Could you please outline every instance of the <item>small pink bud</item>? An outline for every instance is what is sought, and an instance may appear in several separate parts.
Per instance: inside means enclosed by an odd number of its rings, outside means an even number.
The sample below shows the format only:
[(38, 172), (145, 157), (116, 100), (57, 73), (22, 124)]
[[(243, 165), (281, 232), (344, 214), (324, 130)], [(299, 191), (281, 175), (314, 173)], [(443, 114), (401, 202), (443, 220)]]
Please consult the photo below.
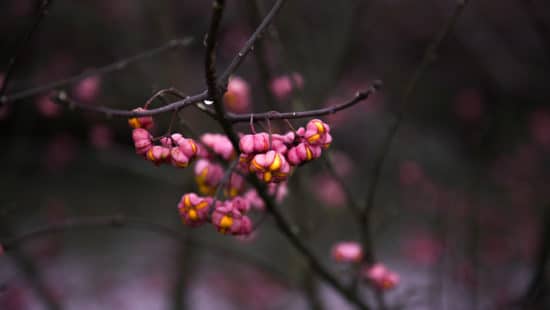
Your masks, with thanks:
[(113, 142), (113, 133), (111, 129), (107, 126), (98, 124), (93, 126), (90, 130), (89, 136), (90, 144), (94, 147), (98, 149), (106, 149), (112, 146)]
[(216, 227), (218, 231), (224, 234), (241, 235), (246, 235), (250, 233), (252, 229), (252, 224), (249, 218), (245, 216), (239, 211), (235, 207), (232, 201), (217, 201), (215, 210), (212, 214), (212, 222)]
[(171, 151), (170, 148), (162, 146), (152, 146), (147, 152), (145, 157), (156, 165), (166, 162), (170, 159), (170, 155)]
[(256, 154), (250, 163), (249, 169), (250, 171), (256, 173), (258, 177), (267, 183), (274, 182), (280, 182), (286, 180), (290, 172), (290, 166), (283, 155), (275, 151), (271, 150), (264, 154)]
[(193, 227), (198, 226), (204, 223), (208, 220), (209, 211), (212, 198), (208, 197), (204, 198), (199, 196), (194, 193), (190, 193), (183, 195), (178, 205), (178, 209), (183, 222), (185, 224)]
[(214, 195), (217, 187), (222, 178), (224, 173), (223, 168), (219, 165), (213, 163), (205, 159), (201, 159), (196, 162), (195, 168), (195, 179), (199, 187), (199, 192), (204, 195)]
[(217, 154), (226, 160), (230, 160), (234, 156), (234, 152), (233, 147), (231, 142), (225, 135), (217, 134), (212, 134), (208, 133), (201, 136), (201, 142), (203, 143), (211, 149)]
[(152, 147), (152, 137), (150, 133), (146, 130), (141, 128), (138, 128), (133, 130), (132, 135), (133, 140), (136, 151), (137, 154), (142, 155), (146, 154)]
[(171, 162), (173, 166), (178, 167), (184, 168), (188, 166), (189, 164), (189, 159), (183, 152), (180, 147), (172, 147), (170, 153)]
[(372, 284), (380, 289), (384, 290), (388, 290), (393, 288), (398, 285), (399, 281), (400, 281), (399, 277), (396, 273), (389, 271), (382, 263), (378, 263), (364, 269), (363, 274)]
[(248, 110), (250, 106), (250, 88), (247, 82), (243, 79), (239, 77), (232, 77), (229, 81), (226, 92), (223, 97), (224, 102), (228, 110), (233, 112), (240, 113), (244, 112)]
[[(128, 123), (130, 127), (135, 129), (138, 128), (150, 129), (152, 128), (154, 123), (153, 120), (152, 116), (145, 116), (141, 117), (136, 117), (128, 119)], [(134, 111), (141, 112), (146, 110), (142, 108), (141, 108), (137, 108), (132, 111)]]
[(288, 151), (287, 156), (288, 161), (293, 165), (300, 165), (311, 160), (319, 158), (321, 156), (322, 150), (320, 146), (312, 145), (302, 142)]
[(47, 118), (53, 118), (58, 117), (61, 113), (61, 106), (60, 106), (55, 103), (50, 99), (50, 95), (46, 95), (39, 97), (35, 103), (38, 111), (41, 115)]
[(287, 75), (275, 78), (271, 83), (270, 88), (274, 95), (280, 100), (286, 100), (290, 95), (294, 89), (294, 84), (298, 88), (303, 88), (304, 81), (302, 76), (298, 73), (293, 73), (291, 76)]
[(356, 242), (340, 242), (335, 245), (332, 249), (332, 255), (334, 260), (338, 262), (348, 262), (353, 263), (360, 262), (363, 256), (363, 251), (360, 244)]

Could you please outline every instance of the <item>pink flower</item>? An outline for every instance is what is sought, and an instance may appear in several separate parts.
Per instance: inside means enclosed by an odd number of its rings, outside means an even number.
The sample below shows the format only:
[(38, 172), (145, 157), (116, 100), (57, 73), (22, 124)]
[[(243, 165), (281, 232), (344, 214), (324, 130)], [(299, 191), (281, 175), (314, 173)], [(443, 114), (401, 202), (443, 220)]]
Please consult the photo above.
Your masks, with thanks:
[(264, 211), (263, 210), (265, 209), (265, 205), (264, 202), (258, 194), (256, 190), (254, 189), (249, 189), (243, 196), (243, 198), (247, 200), (249, 205), (250, 206), (255, 209)]
[(188, 158), (192, 158), (196, 156), (199, 150), (198, 151), (199, 148), (196, 142), (192, 139), (188, 138), (184, 138), (181, 134), (176, 133), (171, 135), (172, 140), (181, 150)]
[(197, 183), (201, 194), (210, 196), (215, 194), (216, 189), (224, 174), (223, 169), (219, 164), (215, 164), (205, 159), (201, 159), (196, 162), (195, 168), (195, 179)]
[(269, 150), (270, 143), (269, 134), (264, 132), (256, 134), (250, 134), (244, 135), (240, 138), (239, 147), (242, 153), (247, 154), (251, 154), (264, 153)]
[(94, 100), (98, 95), (101, 82), (100, 76), (91, 76), (82, 80), (75, 86), (74, 91), (75, 96), (78, 100), (86, 102), (90, 102)]
[(233, 147), (230, 140), (224, 135), (218, 134), (212, 134), (208, 133), (201, 136), (201, 142), (213, 150), (217, 154), (226, 160), (230, 160), (234, 156), (234, 152)]
[(248, 83), (244, 79), (235, 76), (230, 79), (227, 87), (227, 91), (223, 97), (224, 102), (228, 110), (233, 112), (240, 113), (244, 112), (248, 110), (250, 106), (250, 88)]
[(152, 137), (150, 133), (146, 130), (141, 128), (137, 128), (132, 131), (132, 136), (134, 143), (135, 149), (137, 154), (142, 155), (146, 154), (152, 147)]
[(240, 194), (243, 190), (245, 186), (245, 182), (244, 178), (240, 175), (236, 173), (232, 173), (225, 189), (225, 194), (229, 197), (234, 197)]
[(273, 151), (269, 151), (264, 154), (256, 154), (250, 163), (249, 169), (250, 171), (256, 173), (258, 177), (262, 180), (267, 183), (273, 182), (277, 183), (286, 180), (290, 172), (290, 167), (283, 154)]
[(159, 164), (164, 163), (170, 160), (171, 149), (167, 147), (163, 146), (157, 146), (155, 145), (150, 148), (146, 153), (146, 159), (147, 159), (152, 162), (156, 165), (158, 166)]
[(248, 235), (252, 230), (252, 223), (250, 219), (246, 216), (241, 213), (234, 205), (232, 201), (217, 201), (215, 210), (212, 214), (212, 222), (216, 227), (218, 231), (224, 234), (241, 235)]
[[(130, 127), (135, 129), (138, 128), (150, 129), (153, 127), (154, 123), (152, 116), (144, 116), (142, 117), (136, 117), (128, 119), (128, 123)], [(146, 110), (142, 108), (137, 108), (132, 111), (134, 111), (141, 112)]]
[(363, 251), (360, 244), (356, 242), (340, 242), (335, 245), (332, 249), (332, 256), (335, 261), (340, 262), (346, 262), (353, 263), (360, 262), (363, 256)]
[(393, 288), (397, 286), (400, 280), (399, 275), (393, 272), (388, 270), (383, 264), (377, 263), (363, 270), (363, 275), (375, 286), (382, 290), (388, 290)]
[(208, 197), (204, 198), (199, 196), (194, 193), (190, 193), (183, 195), (178, 205), (178, 209), (183, 222), (185, 224), (193, 227), (198, 226), (204, 223), (208, 220), (209, 211), (212, 198)]
[(98, 149), (106, 149), (112, 146), (113, 142), (113, 133), (111, 129), (107, 126), (98, 124), (93, 126), (90, 130), (89, 137), (91, 145)]
[(320, 157), (323, 149), (319, 146), (313, 146), (307, 143), (302, 142), (296, 146), (289, 149), (287, 154), (287, 158), (289, 162), (293, 165), (297, 166), (309, 161), (316, 159)]
[(330, 129), (329, 125), (318, 119), (314, 119), (309, 121), (307, 125), (305, 130), (302, 128), (298, 129), (297, 134), (303, 137), (309, 144), (321, 146), (325, 149), (329, 147), (331, 142), (332, 142), (332, 138), (330, 134)]
[(51, 100), (49, 95), (46, 95), (39, 97), (35, 103), (38, 111), (41, 115), (47, 118), (53, 118), (58, 117), (61, 113), (61, 108), (60, 106), (56, 104)]
[(276, 78), (272, 81), (270, 86), (271, 90), (276, 97), (280, 100), (286, 100), (291, 94), (294, 89), (294, 86), (301, 89), (304, 83), (303, 78), (299, 73), (293, 73), (291, 76), (287, 75), (281, 76)]
[(186, 156), (180, 148), (181, 147), (172, 147), (170, 150), (170, 156), (172, 165), (176, 167), (184, 168), (188, 166), (189, 164), (190, 159)]

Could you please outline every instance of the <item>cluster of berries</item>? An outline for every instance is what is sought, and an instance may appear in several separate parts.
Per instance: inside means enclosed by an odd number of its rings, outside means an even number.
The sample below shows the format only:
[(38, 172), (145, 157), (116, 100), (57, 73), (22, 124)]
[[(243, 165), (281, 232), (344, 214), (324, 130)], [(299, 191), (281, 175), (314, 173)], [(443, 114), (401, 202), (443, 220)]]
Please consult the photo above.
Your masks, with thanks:
[(320, 157), (323, 149), (327, 149), (332, 141), (330, 133), (330, 127), (325, 123), (318, 119), (314, 119), (309, 121), (305, 128), (301, 127), (294, 132), (289, 132), (283, 135), (275, 134), (269, 134), (265, 132), (245, 135), (241, 137), (239, 145), (241, 151), (239, 162), (241, 168), (257, 175), (257, 177), (267, 183), (277, 183), (287, 180), (293, 166), (298, 166)]
[[(154, 123), (151, 116), (132, 118), (128, 120), (128, 124), (133, 128), (132, 136), (137, 154), (144, 156), (148, 160), (157, 165), (164, 163), (170, 163), (176, 167), (187, 167), (198, 153), (199, 148), (193, 139), (184, 138), (181, 134), (175, 133), (168, 137), (163, 137), (159, 139), (159, 144), (155, 145), (153, 137), (149, 130), (153, 127)], [(135, 111), (143, 111), (143, 109), (139, 108)]]
[[(390, 270), (384, 265), (380, 263), (375, 263), (377, 264), (368, 265), (361, 269), (361, 276), (365, 279), (369, 281), (372, 285), (381, 290), (387, 290), (392, 289), (398, 285), (400, 279), (398, 274)], [(361, 263), (363, 258), (363, 250), (360, 244), (356, 242), (339, 242), (332, 249), (332, 256), (335, 261), (343, 263)]]

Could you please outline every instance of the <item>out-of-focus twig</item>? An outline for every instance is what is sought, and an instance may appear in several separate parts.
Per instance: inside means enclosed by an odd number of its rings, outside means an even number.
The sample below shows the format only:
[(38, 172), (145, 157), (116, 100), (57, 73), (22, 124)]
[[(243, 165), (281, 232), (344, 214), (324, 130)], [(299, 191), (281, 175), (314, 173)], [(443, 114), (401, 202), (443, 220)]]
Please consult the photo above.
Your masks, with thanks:
[[(37, 30), (44, 17), (48, 14), (48, 10), (50, 6), (53, 2), (53, 0), (42, 0), (39, 5), (39, 11), (36, 17), (33, 21), (31, 26), (19, 43), (13, 55), (10, 59), (6, 71), (3, 83), (0, 84), (0, 98), (1, 100), (5, 92), (10, 81), (12, 75), (14, 71), (18, 60), (24, 52), (28, 45), (33, 35)], [(0, 106), (4, 105), (5, 101), (0, 100)]]

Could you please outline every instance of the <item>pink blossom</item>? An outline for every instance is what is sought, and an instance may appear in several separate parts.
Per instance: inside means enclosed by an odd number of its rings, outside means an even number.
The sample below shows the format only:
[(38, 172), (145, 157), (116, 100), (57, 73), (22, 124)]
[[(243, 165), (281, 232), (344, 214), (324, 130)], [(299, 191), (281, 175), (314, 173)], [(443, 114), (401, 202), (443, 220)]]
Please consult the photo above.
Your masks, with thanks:
[(206, 133), (201, 136), (201, 142), (207, 146), (211, 149), (217, 154), (226, 160), (230, 160), (235, 154), (234, 153), (233, 147), (230, 140), (224, 135), (220, 134), (216, 134)]
[(310, 145), (316, 145), (321, 146), (325, 149), (329, 147), (332, 141), (332, 138), (330, 134), (330, 129), (329, 125), (318, 119), (310, 120), (306, 126), (306, 129), (300, 128), (297, 132), (298, 135), (303, 137)]
[(320, 157), (323, 149), (319, 146), (313, 146), (303, 142), (296, 146), (289, 149), (287, 155), (288, 160), (291, 164), (296, 166)]
[(47, 118), (53, 118), (58, 117), (61, 113), (61, 107), (50, 99), (50, 95), (45, 95), (40, 97), (34, 102), (39, 113), (43, 116)]
[(142, 155), (146, 154), (152, 147), (152, 137), (150, 133), (146, 130), (141, 128), (137, 128), (132, 131), (132, 136), (134, 143), (135, 149), (137, 154)]
[(195, 179), (197, 183), (199, 188), (199, 192), (204, 195), (214, 195), (217, 187), (219, 183), (223, 177), (224, 172), (222, 167), (218, 164), (213, 163), (206, 159), (201, 159), (196, 162), (194, 173), (195, 171)]
[(234, 205), (232, 201), (217, 201), (215, 210), (212, 214), (212, 222), (216, 227), (218, 231), (224, 234), (243, 235), (247, 235), (251, 232), (252, 228), (252, 223), (250, 219), (246, 216), (241, 213)]
[(146, 159), (147, 159), (152, 162), (156, 165), (158, 166), (159, 164), (164, 163), (170, 160), (171, 149), (167, 147), (163, 146), (157, 146), (155, 145), (150, 148), (146, 153)]
[(298, 73), (293, 73), (291, 76), (287, 75), (281, 76), (274, 79), (270, 84), (270, 88), (274, 95), (280, 100), (286, 100), (291, 94), (294, 89), (294, 86), (301, 89), (303, 88), (304, 81), (302, 76)]
[(332, 207), (336, 207), (343, 206), (346, 201), (345, 193), (340, 184), (334, 178), (329, 176), (325, 174), (323, 174), (314, 178), (310, 184), (311, 188), (310, 189), (316, 196), (319, 200), (327, 205)]
[(172, 166), (184, 168), (188, 166), (189, 164), (190, 159), (186, 156), (180, 148), (181, 147), (174, 147), (170, 148), (170, 155)]
[(208, 197), (204, 198), (199, 196), (194, 193), (189, 193), (184, 195), (183, 195), (178, 205), (178, 209), (183, 222), (185, 224), (193, 227), (198, 226), (204, 223), (208, 220), (210, 205), (212, 202), (212, 198)]
[(180, 134), (172, 134), (171, 136), (172, 140), (189, 159), (194, 158), (197, 154), (199, 150), (198, 151), (199, 148), (197, 144), (194, 140), (189, 138), (185, 138)]
[(74, 90), (74, 94), (77, 99), (84, 102), (91, 102), (96, 99), (99, 92), (100, 84), (101, 84), (101, 80), (99, 76), (91, 76), (82, 80), (75, 86)]
[(248, 82), (241, 78), (235, 76), (230, 79), (227, 88), (227, 92), (224, 94), (223, 99), (226, 106), (229, 111), (239, 113), (245, 112), (249, 109), (250, 105), (250, 88)]
[(240, 175), (236, 173), (232, 173), (225, 189), (225, 194), (229, 197), (234, 197), (238, 195), (243, 191), (245, 186), (245, 182), (244, 178)]
[(243, 198), (247, 200), (250, 206), (255, 209), (264, 211), (263, 210), (265, 209), (265, 205), (264, 202), (258, 194), (256, 190), (255, 189), (251, 189), (244, 193)]
[(92, 146), (98, 149), (105, 149), (110, 148), (113, 144), (113, 134), (112, 130), (108, 127), (104, 125), (99, 124), (94, 126), (90, 129), (89, 136), (90, 142)]
[(372, 284), (380, 289), (384, 290), (388, 290), (393, 288), (398, 285), (400, 280), (399, 275), (389, 270), (381, 263), (378, 263), (364, 269), (363, 274)]
[(360, 244), (356, 242), (338, 242), (332, 249), (332, 256), (335, 261), (340, 262), (347, 262), (351, 263), (360, 262), (363, 256), (363, 252), (362, 248)]
[[(142, 117), (135, 117), (128, 119), (128, 123), (130, 127), (135, 129), (138, 128), (150, 129), (153, 127), (154, 123), (152, 116), (144, 116)], [(141, 112), (146, 110), (142, 108), (137, 108), (132, 111)]]
[(263, 132), (256, 134), (250, 134), (244, 135), (240, 138), (239, 147), (242, 153), (249, 154), (265, 153), (269, 150), (270, 142), (269, 134)]
[(277, 183), (286, 180), (286, 179), (290, 173), (290, 167), (283, 154), (273, 151), (269, 151), (264, 154), (256, 154), (250, 163), (249, 170), (254, 173), (262, 180), (267, 183), (273, 182)]

